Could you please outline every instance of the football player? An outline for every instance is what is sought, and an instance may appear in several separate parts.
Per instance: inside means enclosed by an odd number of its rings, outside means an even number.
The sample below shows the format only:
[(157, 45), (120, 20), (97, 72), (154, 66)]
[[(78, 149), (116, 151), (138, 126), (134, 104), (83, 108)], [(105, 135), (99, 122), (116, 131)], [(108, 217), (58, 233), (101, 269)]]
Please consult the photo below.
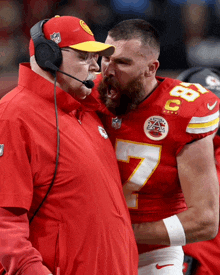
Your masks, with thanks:
[(219, 120), (219, 101), (217, 96), (199, 84), (186, 83), (175, 79), (156, 77), (156, 73), (159, 66), (160, 43), (158, 34), (154, 27), (144, 20), (138, 19), (129, 19), (121, 22), (108, 32), (106, 43), (114, 45), (116, 49), (112, 56), (102, 58), (101, 67), (102, 74), (97, 78), (98, 91), (93, 91), (107, 107), (103, 107), (101, 116), (115, 149), (122, 179), (124, 194), (129, 208), (134, 231), (139, 251), (139, 275), (146, 274), (182, 274), (183, 260), (183, 251), (182, 246), (189, 243), (213, 239), (218, 232), (219, 210), (219, 188), (213, 151), (213, 137), (217, 131)]

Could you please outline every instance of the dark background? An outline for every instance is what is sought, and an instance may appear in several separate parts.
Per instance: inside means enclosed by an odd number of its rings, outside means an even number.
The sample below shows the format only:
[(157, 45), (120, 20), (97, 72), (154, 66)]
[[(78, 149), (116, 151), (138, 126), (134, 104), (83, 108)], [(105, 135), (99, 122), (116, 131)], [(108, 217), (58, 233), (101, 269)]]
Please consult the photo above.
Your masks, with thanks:
[(132, 18), (142, 18), (150, 22), (160, 32), (161, 42), (160, 68), (157, 74), (161, 76), (175, 77), (182, 71), (190, 67), (197, 66), (202, 66), (220, 68), (220, 0), (77, 0), (73, 1), (67, 0), (58, 1), (54, 0), (12, 0), (0, 1), (0, 31), (1, 35), (0, 52), (0, 98), (17, 84), (18, 70), (19, 62), (29, 62), (28, 46), (30, 37), (30, 29), (34, 24), (43, 19), (52, 17), (56, 15), (71, 15), (76, 16), (82, 19), (89, 25), (95, 36), (96, 40), (104, 42), (109, 29), (122, 20)]

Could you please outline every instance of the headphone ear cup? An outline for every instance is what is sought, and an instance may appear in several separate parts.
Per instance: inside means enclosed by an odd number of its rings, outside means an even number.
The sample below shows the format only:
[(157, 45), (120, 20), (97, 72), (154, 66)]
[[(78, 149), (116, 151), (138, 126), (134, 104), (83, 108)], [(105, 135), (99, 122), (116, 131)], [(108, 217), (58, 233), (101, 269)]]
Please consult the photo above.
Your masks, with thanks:
[(52, 63), (54, 65), (59, 68), (62, 63), (62, 53), (60, 48), (55, 42), (51, 40), (47, 40), (43, 38), (39, 38), (35, 47), (35, 58), (37, 63), (41, 68), (45, 70), (50, 71), (51, 69), (46, 66), (45, 63), (48, 61)]

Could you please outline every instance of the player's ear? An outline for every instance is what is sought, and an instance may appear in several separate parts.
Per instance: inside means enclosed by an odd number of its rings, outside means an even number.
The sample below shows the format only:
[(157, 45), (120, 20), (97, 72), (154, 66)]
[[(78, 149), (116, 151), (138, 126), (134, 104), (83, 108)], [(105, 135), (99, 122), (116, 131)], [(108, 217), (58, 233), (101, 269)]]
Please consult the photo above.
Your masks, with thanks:
[(153, 61), (149, 63), (147, 67), (145, 72), (145, 76), (149, 77), (150, 76), (155, 75), (158, 69), (160, 64), (158, 60), (151, 60)]

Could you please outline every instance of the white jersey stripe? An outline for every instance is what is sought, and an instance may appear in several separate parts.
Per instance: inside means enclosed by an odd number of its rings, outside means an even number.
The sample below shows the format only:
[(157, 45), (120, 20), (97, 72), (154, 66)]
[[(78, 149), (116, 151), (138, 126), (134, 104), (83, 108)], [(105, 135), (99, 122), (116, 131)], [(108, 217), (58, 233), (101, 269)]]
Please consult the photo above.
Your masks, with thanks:
[(214, 120), (219, 117), (219, 109), (217, 112), (211, 115), (203, 117), (192, 117), (191, 122), (190, 120), (189, 124), (201, 123), (212, 122), (210, 121)]
[(186, 130), (187, 133), (198, 134), (209, 133), (207, 132), (213, 131), (219, 127), (219, 111), (217, 111), (217, 112), (211, 115), (203, 117), (193, 117), (187, 127)]
[(189, 133), (196, 134), (200, 134), (207, 133), (213, 131), (218, 128), (219, 124), (220, 123), (217, 123), (209, 127), (203, 128), (188, 128), (187, 126), (186, 132)]
[(206, 128), (208, 127), (219, 123), (219, 118), (216, 118), (215, 120), (204, 123), (197, 123), (191, 124), (193, 123), (188, 124), (188, 127), (186, 128)]

